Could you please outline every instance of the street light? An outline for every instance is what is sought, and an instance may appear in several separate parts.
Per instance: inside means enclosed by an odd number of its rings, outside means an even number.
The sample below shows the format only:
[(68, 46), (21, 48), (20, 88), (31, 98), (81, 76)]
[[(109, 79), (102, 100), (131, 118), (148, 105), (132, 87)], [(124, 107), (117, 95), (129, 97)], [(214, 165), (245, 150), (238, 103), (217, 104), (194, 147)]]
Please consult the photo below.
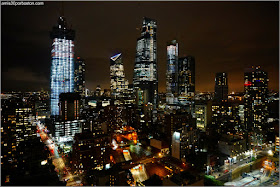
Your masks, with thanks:
[(273, 154), (272, 150), (268, 150), (268, 154), (271, 156), (273, 156)]

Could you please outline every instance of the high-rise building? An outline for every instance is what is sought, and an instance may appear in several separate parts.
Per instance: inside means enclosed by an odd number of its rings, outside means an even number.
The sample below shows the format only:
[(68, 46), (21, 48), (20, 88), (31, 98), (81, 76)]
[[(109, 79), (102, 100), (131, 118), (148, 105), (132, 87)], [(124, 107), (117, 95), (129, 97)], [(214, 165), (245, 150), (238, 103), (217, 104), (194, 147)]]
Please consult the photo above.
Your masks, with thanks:
[(207, 126), (211, 124), (212, 111), (211, 107), (212, 105), (211, 101), (206, 101), (208, 102), (200, 102), (195, 104), (195, 110), (196, 124), (197, 128), (203, 130), (201, 131), (205, 131), (207, 130)]
[(178, 85), (178, 43), (175, 41), (177, 40), (173, 40), (167, 44), (167, 62), (166, 81), (166, 103), (169, 104), (175, 104), (177, 103)]
[(94, 95), (98, 97), (99, 97), (103, 95), (103, 92), (100, 85), (97, 85)]
[(221, 73), (216, 73), (215, 84), (215, 99), (219, 102), (223, 101), (228, 100), (228, 82), (227, 73), (223, 72)]
[(261, 70), (260, 67), (254, 67), (247, 70), (244, 75), (244, 82), (245, 80), (244, 87), (245, 94), (244, 99), (244, 111), (245, 125), (245, 129), (249, 132), (261, 133), (265, 130), (267, 122), (268, 112), (268, 106), (267, 104), (268, 100), (267, 94), (268, 96), (268, 81), (269, 81), (267, 73)]
[(61, 146), (66, 145), (66, 144), (71, 145), (74, 139), (75, 134), (77, 133), (81, 133), (85, 123), (85, 120), (80, 118), (80, 108), (81, 96), (77, 93), (61, 93), (59, 97), (59, 114), (60, 118), (52, 122), (52, 127), (51, 131), (54, 137), (56, 142)]
[(34, 125), (33, 120), (35, 119), (33, 115), (32, 116), (32, 112), (31, 108), (26, 107), (24, 108), (17, 108), (16, 111), (16, 131), (17, 147), (21, 141), (26, 141), (26, 140), (36, 136), (36, 125)]
[(51, 86), (51, 116), (59, 116), (59, 94), (67, 92), (74, 92), (74, 45), (75, 31), (69, 28), (64, 17), (59, 17), (58, 21), (58, 25), (53, 27), (53, 29), (50, 34), (51, 39), (53, 40), (51, 54), (52, 54), (52, 58), (51, 75), (50, 79), (51, 83), (50, 88)]
[(79, 114), (80, 108), (80, 101), (81, 97), (79, 94), (75, 93), (61, 93), (60, 96), (60, 104), (59, 102), (60, 108), (60, 115), (62, 120), (65, 121), (69, 121), (78, 120), (80, 116)]
[(194, 97), (195, 93), (195, 58), (192, 56), (187, 56), (185, 57), (179, 58), (178, 65), (178, 88), (180, 97)]
[(186, 156), (189, 154), (194, 153), (197, 148), (198, 144), (198, 134), (197, 129), (194, 128), (189, 126), (185, 126), (175, 131), (172, 136), (171, 151), (171, 156), (178, 159), (184, 161), (182, 162), (186, 162)]
[(144, 92), (143, 95), (146, 99), (144, 97), (145, 105), (149, 102), (155, 106), (157, 105), (158, 85), (157, 62), (157, 42), (156, 40), (157, 24), (155, 20), (148, 18), (143, 19), (141, 35), (137, 40), (136, 55), (135, 61), (134, 72), (133, 82), (135, 90)]
[(74, 90), (75, 92), (80, 94), (83, 99), (85, 96), (85, 63), (84, 59), (83, 59), (79, 57), (78, 56), (75, 62), (75, 79), (74, 83), (75, 81)]
[(111, 94), (113, 98), (123, 98), (126, 93), (128, 89), (128, 80), (126, 79), (125, 78), (124, 68), (122, 60), (122, 54), (120, 53), (116, 55), (115, 55), (110, 58), (110, 70), (111, 84), (110, 89), (111, 87)]

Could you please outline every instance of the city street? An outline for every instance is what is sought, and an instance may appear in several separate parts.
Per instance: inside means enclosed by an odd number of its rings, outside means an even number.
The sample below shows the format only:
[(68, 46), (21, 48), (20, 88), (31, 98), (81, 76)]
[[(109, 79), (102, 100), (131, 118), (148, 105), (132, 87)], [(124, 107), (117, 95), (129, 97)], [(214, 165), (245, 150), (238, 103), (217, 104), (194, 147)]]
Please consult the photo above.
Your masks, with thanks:
[(266, 171), (262, 172), (259, 170), (253, 170), (255, 171), (246, 174), (246, 176), (237, 178), (231, 182), (225, 183), (225, 185), (244, 186), (267, 186), (276, 185), (277, 181), (279, 182), (279, 175), (269, 175), (271, 174), (270, 171)]
[[(223, 178), (223, 175), (226, 175), (231, 171), (237, 170), (247, 165), (249, 165), (253, 163), (255, 161), (252, 161), (251, 157), (247, 157), (246, 159), (241, 159), (243, 160), (237, 159), (237, 160), (235, 164), (229, 164), (221, 166), (218, 170), (220, 171), (214, 171), (211, 175), (215, 177), (216, 179), (221, 178)], [(266, 147), (266, 148), (262, 150), (258, 150), (258, 151), (253, 153), (253, 156), (254, 154), (256, 159), (259, 156), (263, 157), (268, 155), (268, 151), (272, 149), (272, 147)]]
[[(69, 171), (65, 165), (65, 161), (64, 160), (60, 155), (58, 151), (58, 147), (57, 146), (54, 142), (48, 135), (46, 132), (45, 127), (40, 122), (36, 122), (39, 135), (40, 135), (42, 142), (44, 142), (47, 147), (48, 147), (51, 154), (52, 162), (55, 167), (60, 179), (60, 180), (64, 180), (67, 181), (67, 186), (80, 186), (81, 184), (80, 179), (76, 177), (79, 177), (77, 176), (73, 176)], [(63, 175), (64, 172), (66, 172), (66, 175)]]

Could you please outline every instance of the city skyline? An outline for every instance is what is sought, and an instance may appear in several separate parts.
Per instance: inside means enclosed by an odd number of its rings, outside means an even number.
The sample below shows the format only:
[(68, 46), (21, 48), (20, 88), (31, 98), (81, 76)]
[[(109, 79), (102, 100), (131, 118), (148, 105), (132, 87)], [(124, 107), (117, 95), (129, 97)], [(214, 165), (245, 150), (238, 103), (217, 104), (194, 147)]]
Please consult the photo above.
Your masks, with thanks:
[[(253, 65), (259, 66), (269, 74), (269, 89), (279, 90), (279, 53), (278, 2), (171, 2), (70, 2), (64, 2), (64, 14), (68, 23), (76, 31), (75, 48), (75, 57), (81, 56), (86, 62), (86, 88), (94, 91), (98, 84), (103, 88), (110, 88), (110, 57), (120, 52), (122, 52), (125, 74), (131, 85), (132, 83), (133, 71), (136, 49), (135, 45), (139, 34), (143, 17), (148, 17), (156, 20), (158, 25), (157, 35), (158, 55), (158, 69), (159, 91), (166, 92), (166, 42), (176, 39), (179, 45), (179, 57), (190, 55), (196, 57), (196, 91), (214, 91), (215, 83), (215, 73), (220, 72), (227, 72), (229, 91), (243, 91), (244, 85), (244, 76), (245, 68), (249, 68)], [(44, 89), (49, 90), (51, 61), (50, 54), (52, 44), (48, 34), (60, 15), (61, 2), (45, 2), (45, 6), (32, 7), (22, 7), (4, 6), (2, 14), (2, 91), (20, 90), (25, 91)], [(115, 14), (124, 8), (130, 16)], [(18, 19), (29, 19), (24, 25)], [(168, 11), (178, 9), (177, 13), (173, 15)], [(99, 12), (102, 7), (105, 11)], [(25, 76), (17, 76), (24, 73)], [(49, 16), (38, 16), (45, 14)], [(46, 24), (41, 25), (42, 21)], [(23, 48), (20, 46), (29, 46)], [(211, 12), (208, 10), (216, 10)]]
[(1, 5), (2, 9), (2, 69), (1, 118), (1, 185), (8, 186), (247, 186), (264, 186), (279, 185), (279, 22), (279, 2), (75, 2), (34, 2), (2, 1)]

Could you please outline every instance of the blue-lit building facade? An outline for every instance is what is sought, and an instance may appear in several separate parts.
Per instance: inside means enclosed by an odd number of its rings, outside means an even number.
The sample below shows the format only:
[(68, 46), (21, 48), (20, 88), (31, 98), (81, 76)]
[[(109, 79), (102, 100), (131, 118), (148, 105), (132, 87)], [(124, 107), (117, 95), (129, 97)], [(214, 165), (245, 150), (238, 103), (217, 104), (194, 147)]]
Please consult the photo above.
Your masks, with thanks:
[(137, 39), (136, 54), (134, 70), (133, 83), (138, 98), (141, 98), (139, 102), (142, 104), (152, 103), (155, 108), (157, 104), (158, 90), (158, 84), (157, 61), (157, 39), (156, 41), (157, 24), (155, 20), (148, 18), (143, 19), (142, 27), (141, 36)]
[(51, 94), (50, 98), (51, 102), (51, 116), (59, 116), (59, 94), (69, 92), (74, 92), (74, 45), (75, 31), (67, 27), (66, 21), (64, 17), (59, 17), (58, 21), (58, 25), (53, 27), (53, 29), (50, 34), (51, 39), (53, 40), (51, 53), (52, 57), (51, 74), (50, 83), (51, 81)]
[(177, 44), (176, 40), (172, 40), (171, 42), (167, 44), (167, 62), (166, 81), (166, 103), (169, 104), (175, 104), (179, 101), (177, 101), (178, 97), (177, 98), (178, 90), (178, 42)]

